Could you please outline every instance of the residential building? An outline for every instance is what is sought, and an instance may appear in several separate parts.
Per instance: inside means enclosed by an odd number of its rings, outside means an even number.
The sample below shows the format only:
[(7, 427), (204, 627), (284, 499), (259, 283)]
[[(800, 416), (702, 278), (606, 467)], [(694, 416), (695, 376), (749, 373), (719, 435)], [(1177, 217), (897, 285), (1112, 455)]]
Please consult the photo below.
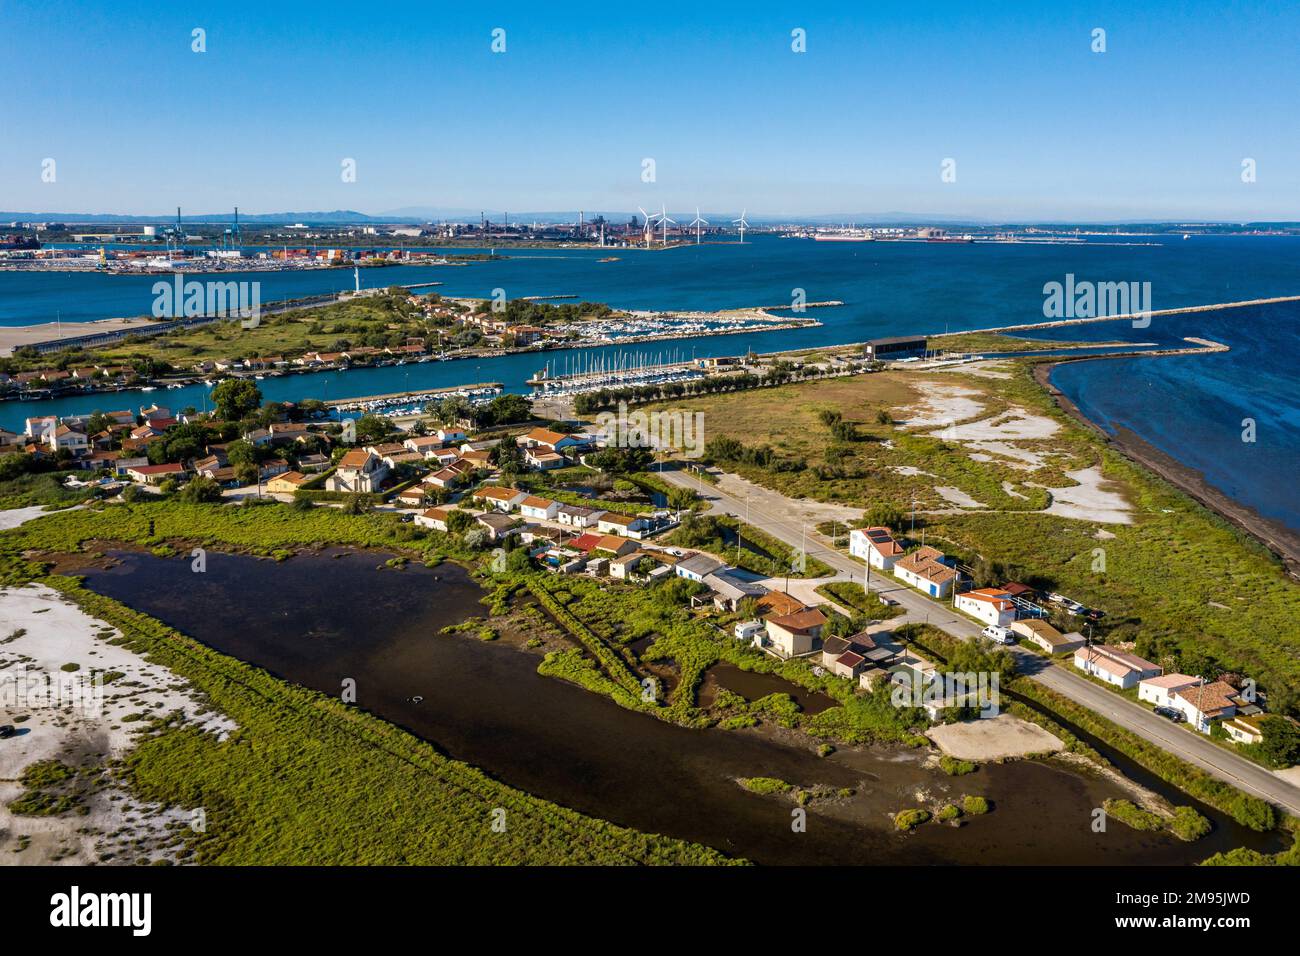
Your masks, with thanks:
[(528, 495), (524, 492), (516, 489), (493, 486), (485, 486), (472, 493), (471, 498), (499, 511), (506, 512), (513, 511)]
[(821, 638), (821, 632), (827, 620), (825, 616), (820, 610), (813, 608), (806, 608), (789, 615), (769, 615), (764, 618), (768, 644), (782, 657), (787, 658), (808, 654), (813, 652)]
[(702, 582), (713, 591), (713, 603), (718, 610), (726, 612), (735, 612), (742, 601), (748, 598), (758, 598), (769, 590), (763, 585), (742, 579), (729, 570), (719, 570), (703, 576)]
[(438, 507), (427, 509), (415, 517), (414, 522), (420, 526), (443, 532), (448, 531), (448, 519), (451, 509)]
[(638, 516), (629, 516), (613, 512), (605, 512), (597, 518), (597, 529), (605, 533), (618, 534), (638, 539), (642, 538), (650, 526), (650, 522), (645, 518)]
[(892, 571), (896, 560), (904, 555), (904, 549), (893, 537), (886, 527), (870, 527), (863, 529), (853, 529), (849, 535), (850, 552), (853, 556), (867, 561), (871, 567), (885, 571)]
[(1127, 689), (1136, 685), (1142, 680), (1159, 676), (1163, 670), (1160, 666), (1115, 647), (1107, 645), (1089, 645), (1074, 651), (1074, 665), (1079, 669), (1121, 689)]
[(958, 576), (956, 571), (944, 563), (944, 554), (936, 549), (927, 546), (896, 560), (893, 567), (894, 575), (911, 586), (933, 597), (946, 598), (951, 591)]
[(476, 516), (475, 522), (488, 531), (490, 540), (497, 541), (521, 532), (522, 528), (518, 520), (500, 512), (489, 512)]
[(562, 504), (557, 511), (556, 519), (560, 524), (576, 528), (584, 528), (595, 527), (599, 517), (605, 513), (601, 510), (576, 505)]
[(954, 597), (954, 605), (957, 609), (978, 619), (989, 625), (1007, 626), (1016, 620), (1016, 608), (1008, 593), (996, 588), (981, 588), (958, 594)]
[(1064, 635), (1046, 621), (1039, 619), (1025, 619), (1016, 621), (1009, 625), (1009, 629), (1050, 654), (1067, 653), (1086, 646), (1086, 641), (1082, 635), (1074, 632)]
[(1225, 720), (1222, 725), (1225, 732), (1234, 742), (1241, 744), (1254, 744), (1262, 742), (1264, 736), (1262, 724), (1263, 714), (1254, 715), (1238, 715)]
[(389, 474), (389, 468), (378, 455), (367, 449), (355, 449), (347, 452), (339, 461), (335, 471), (326, 481), (327, 490), (356, 493), (373, 493), (378, 491)]
[(764, 633), (764, 623), (755, 619), (736, 623), (733, 629), (733, 637), (745, 643), (761, 643), (761, 637)]
[(186, 473), (183, 465), (178, 463), (154, 464), (137, 465), (126, 469), (126, 475), (134, 481), (150, 485), (158, 485), (169, 478), (180, 478)]
[(530, 495), (519, 502), (520, 513), (525, 517), (540, 520), (554, 520), (561, 505), (557, 501)]
[(677, 562), (675, 571), (678, 576), (702, 583), (705, 577), (726, 567), (725, 563), (710, 555), (703, 553), (698, 553)]
[(524, 455), (525, 463), (531, 468), (542, 471), (565, 467), (569, 462), (562, 454), (540, 448), (525, 448)]
[(274, 476), (267, 481), (266, 486), (267, 491), (271, 493), (277, 493), (292, 494), (298, 489), (312, 479), (298, 471), (288, 471)]
[(1138, 685), (1138, 698), (1159, 707), (1174, 707), (1174, 694), (1180, 690), (1201, 683), (1199, 678), (1183, 674), (1173, 673), (1142, 679)]
[(1212, 721), (1235, 717), (1237, 709), (1237, 690), (1225, 682), (1217, 681), (1210, 683), (1204, 683), (1183, 688), (1175, 693), (1173, 706), (1183, 712), (1187, 718), (1189, 724), (1202, 733), (1210, 734)]
[(584, 440), (577, 436), (562, 433), (540, 427), (532, 429), (521, 437), (520, 442), (526, 449), (540, 448), (555, 453), (571, 448), (576, 449), (584, 446)]

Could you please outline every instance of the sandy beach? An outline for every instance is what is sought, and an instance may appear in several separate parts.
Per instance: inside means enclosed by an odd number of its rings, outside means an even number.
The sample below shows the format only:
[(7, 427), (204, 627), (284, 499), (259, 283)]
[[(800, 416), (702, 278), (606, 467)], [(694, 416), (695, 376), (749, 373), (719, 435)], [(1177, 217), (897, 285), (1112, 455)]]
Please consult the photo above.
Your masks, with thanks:
[(144, 316), (132, 318), (110, 318), (88, 322), (46, 323), (24, 326), (0, 327), (0, 355), (12, 355), (14, 350), (33, 343), (121, 331), (150, 325), (154, 320)]

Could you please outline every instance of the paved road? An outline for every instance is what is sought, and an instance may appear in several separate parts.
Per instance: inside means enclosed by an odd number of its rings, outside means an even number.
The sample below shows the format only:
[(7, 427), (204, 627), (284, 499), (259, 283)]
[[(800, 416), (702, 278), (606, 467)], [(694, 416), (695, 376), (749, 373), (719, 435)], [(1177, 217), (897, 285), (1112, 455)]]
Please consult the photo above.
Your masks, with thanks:
[[(1027, 650), (1016, 648), (1021, 670), (1032, 679), (1244, 791), (1300, 816), (1300, 789), (1267, 770), (1223, 748), (1184, 726), (1173, 724), (1145, 708)], [(828, 539), (799, 518), (803, 504), (769, 489), (749, 485), (747, 499), (706, 482), (683, 470), (665, 468), (661, 475), (667, 481), (696, 490), (713, 510), (740, 516), (775, 537), (834, 568), (841, 576), (861, 582), (865, 578), (865, 564), (834, 549)], [(959, 638), (970, 639), (979, 636), (980, 626), (954, 612), (948, 605), (933, 601), (894, 578), (871, 571), (870, 589), (895, 599), (906, 612), (906, 620), (927, 623)]]

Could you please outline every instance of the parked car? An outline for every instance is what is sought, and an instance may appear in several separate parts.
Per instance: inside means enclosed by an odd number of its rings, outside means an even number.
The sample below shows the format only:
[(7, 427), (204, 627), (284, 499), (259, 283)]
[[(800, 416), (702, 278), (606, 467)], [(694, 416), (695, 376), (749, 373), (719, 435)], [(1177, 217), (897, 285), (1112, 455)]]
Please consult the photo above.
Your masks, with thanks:
[(990, 625), (982, 630), (981, 634), (985, 637), (999, 644), (1014, 644), (1016, 641), (1014, 634), (1006, 627), (998, 625)]
[(0, 725), (0, 739), (6, 739), (15, 735), (16, 731), (13, 725)]
[(1166, 706), (1158, 706), (1153, 709), (1155, 713), (1175, 723), (1186, 722), (1186, 715), (1181, 711), (1175, 708)]

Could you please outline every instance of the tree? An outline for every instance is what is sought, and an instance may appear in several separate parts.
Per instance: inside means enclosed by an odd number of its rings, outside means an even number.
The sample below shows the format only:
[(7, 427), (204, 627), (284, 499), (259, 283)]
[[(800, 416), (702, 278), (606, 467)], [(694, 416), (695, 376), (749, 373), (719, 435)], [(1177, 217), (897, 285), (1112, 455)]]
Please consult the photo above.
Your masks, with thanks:
[(865, 517), (869, 526), (877, 526), (900, 530), (904, 524), (905, 518), (904, 512), (896, 505), (886, 502), (882, 502), (874, 505), (867, 511)]
[(203, 475), (199, 475), (189, 481), (181, 490), (177, 496), (179, 500), (188, 503), (209, 503), (222, 501), (222, 492), (220, 486), (210, 477)]
[(452, 533), (461, 533), (474, 526), (475, 521), (473, 513), (458, 508), (448, 512), (447, 523), (448, 531)]
[(378, 442), (387, 436), (393, 428), (385, 418), (372, 414), (365, 414), (356, 424), (356, 433), (359, 445), (368, 442)]
[(676, 511), (686, 511), (692, 509), (698, 497), (693, 489), (681, 487), (672, 487), (667, 494), (666, 499), (669, 508)]
[(262, 393), (253, 380), (237, 378), (230, 378), (219, 383), (212, 389), (212, 398), (220, 417), (229, 421), (238, 421), (258, 409), (262, 400)]
[(1259, 746), (1262, 753), (1269, 762), (1277, 767), (1288, 767), (1300, 761), (1300, 725), (1281, 716), (1275, 715), (1267, 715), (1259, 722), (1263, 738)]

